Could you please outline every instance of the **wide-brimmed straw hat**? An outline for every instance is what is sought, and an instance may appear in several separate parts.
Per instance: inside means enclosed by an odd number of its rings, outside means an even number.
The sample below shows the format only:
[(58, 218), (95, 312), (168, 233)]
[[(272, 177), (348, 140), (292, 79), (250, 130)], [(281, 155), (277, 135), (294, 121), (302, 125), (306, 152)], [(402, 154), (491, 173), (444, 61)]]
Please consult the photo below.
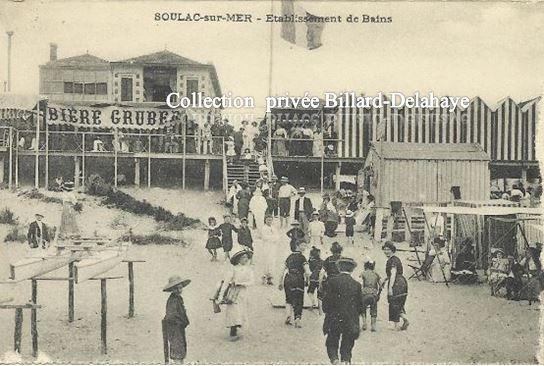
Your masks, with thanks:
[(247, 248), (239, 248), (241, 249), (237, 249), (232, 256), (231, 255), (230, 261), (232, 265), (237, 265), (242, 257), (243, 255), (247, 255), (249, 259), (250, 258), (252, 257), (253, 252)]
[(168, 282), (166, 286), (163, 289), (164, 292), (168, 292), (173, 290), (172, 289), (176, 286), (181, 284), (184, 288), (185, 287), (192, 281), (189, 279), (184, 279), (179, 276), (173, 276), (171, 277), (170, 277)]

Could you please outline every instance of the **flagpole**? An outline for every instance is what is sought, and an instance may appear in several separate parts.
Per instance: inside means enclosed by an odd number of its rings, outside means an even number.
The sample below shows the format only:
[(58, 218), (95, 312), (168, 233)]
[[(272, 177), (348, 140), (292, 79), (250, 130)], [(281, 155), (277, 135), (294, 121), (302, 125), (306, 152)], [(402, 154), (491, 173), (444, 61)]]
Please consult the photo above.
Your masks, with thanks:
[(323, 108), (322, 106), (320, 115), (321, 123), (321, 129), (320, 134), (321, 132), (321, 151), (320, 149), (321, 159), (320, 163), (321, 167), (321, 196), (323, 196), (324, 190), (324, 154), (325, 150), (324, 141), (324, 106)]
[[(270, 22), (270, 40), (269, 59), (268, 92), (268, 97), (272, 96), (272, 86), (273, 64), (273, 40), (274, 36), (273, 32), (274, 28), (274, 22)], [(268, 155), (269, 175), (271, 178), (274, 173), (274, 170), (272, 158), (272, 112), (265, 111), (268, 117), (268, 139)], [(270, 0), (270, 12), (273, 16), (274, 12), (274, 0)]]

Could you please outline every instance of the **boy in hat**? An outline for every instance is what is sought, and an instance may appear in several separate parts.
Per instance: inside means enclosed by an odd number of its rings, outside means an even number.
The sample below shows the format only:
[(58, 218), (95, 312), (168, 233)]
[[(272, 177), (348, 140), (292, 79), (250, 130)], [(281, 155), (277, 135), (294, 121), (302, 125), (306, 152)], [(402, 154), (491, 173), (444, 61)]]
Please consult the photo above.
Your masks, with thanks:
[(224, 222), (218, 227), (221, 232), (221, 237), (222, 245), (225, 257), (224, 259), (225, 261), (230, 258), (230, 252), (233, 246), (233, 231), (238, 233), (238, 229), (231, 223), (231, 216), (228, 214), (224, 214)]
[(308, 232), (308, 221), (314, 211), (312, 203), (310, 199), (304, 195), (307, 193), (304, 187), (300, 187), (298, 191), (299, 199), (295, 200), (295, 204), (294, 219), (300, 222), (301, 228), (307, 235)]
[[(323, 261), (320, 256), (321, 250), (312, 245), (309, 255), (308, 263), (310, 272), (309, 284), (307, 292), (311, 300), (312, 306), (312, 310), (317, 304), (320, 314), (321, 312), (321, 306), (320, 301), (321, 295), (318, 290), (319, 286), (319, 281), (320, 273), (323, 267)], [(318, 292), (316, 295), (316, 290)]]
[(315, 210), (312, 214), (312, 220), (309, 224), (310, 245), (315, 246), (323, 246), (323, 240), (325, 229), (324, 223), (319, 220), (319, 212)]
[(362, 287), (363, 300), (362, 298), (363, 306), (363, 312), (361, 316), (363, 321), (362, 330), (367, 330), (367, 322), (366, 311), (367, 307), (370, 307), (371, 323), (371, 331), (376, 332), (377, 311), (377, 307), (381, 289), (381, 284), (382, 284), (380, 276), (375, 271), (375, 262), (369, 258), (364, 264), (364, 270), (360, 276), (362, 280), (363, 288)]
[(41, 246), (44, 250), (48, 244), (50, 240), (48, 227), (42, 221), (43, 215), (36, 212), (34, 221), (30, 223), (29, 228), (27, 235), (28, 244), (32, 248), (38, 248)]
[(340, 274), (331, 277), (327, 279), (327, 286), (323, 301), (323, 309), (325, 316), (323, 327), (323, 332), (327, 336), (326, 341), (327, 354), (332, 364), (338, 364), (338, 351), (340, 351), (340, 362), (350, 365), (352, 356), (352, 351), (354, 344), (360, 333), (359, 318), (363, 311), (362, 294), (362, 288), (360, 283), (352, 278), (351, 274), (357, 265), (353, 259), (349, 258), (340, 258), (336, 263)]
[(250, 250), (253, 251), (253, 241), (251, 231), (248, 225), (248, 220), (247, 218), (243, 218), (240, 220), (241, 224), (240, 228), (238, 228), (238, 236), (237, 234), (238, 243), (244, 247), (245, 247)]
[(345, 232), (346, 236), (348, 243), (348, 244), (353, 245), (354, 243), (354, 227), (356, 223), (354, 216), (354, 214), (351, 210), (347, 210), (345, 218), (345, 227), (346, 225)]
[(174, 276), (169, 279), (168, 283), (163, 290), (165, 292), (171, 292), (166, 305), (166, 313), (162, 323), (166, 326), (166, 332), (169, 345), (169, 357), (174, 361), (182, 364), (187, 352), (187, 344), (185, 331), (186, 327), (190, 324), (186, 312), (183, 299), (181, 295), (184, 287), (192, 281), (188, 279), (183, 279), (178, 276)]

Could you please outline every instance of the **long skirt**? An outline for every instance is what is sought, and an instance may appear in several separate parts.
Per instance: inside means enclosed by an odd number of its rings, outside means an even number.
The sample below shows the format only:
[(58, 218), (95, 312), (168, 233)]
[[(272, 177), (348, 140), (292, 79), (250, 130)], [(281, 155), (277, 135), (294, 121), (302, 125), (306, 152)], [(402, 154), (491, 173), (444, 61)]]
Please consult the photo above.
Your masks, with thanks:
[(404, 307), (407, 297), (408, 291), (408, 287), (407, 282), (404, 276), (397, 274), (395, 282), (392, 288), (392, 296), (388, 296), (389, 310), (389, 321), (395, 322), (399, 322), (401, 314), (405, 313)]
[(173, 360), (182, 360), (186, 357), (187, 351), (187, 345), (186, 338), (185, 329), (178, 325), (169, 323), (167, 326), (167, 334), (170, 350), (170, 358)]
[(249, 201), (246, 199), (242, 199), (238, 201), (238, 215), (240, 219), (243, 218), (248, 218), (249, 206)]
[(80, 231), (76, 219), (76, 213), (71, 203), (63, 203), (63, 210), (61, 216), (61, 221), (59, 229), (59, 238), (65, 238), (76, 235), (80, 235)]
[(235, 303), (226, 305), (225, 308), (225, 325), (228, 329), (233, 326), (243, 326), (247, 324), (248, 304), (247, 287), (241, 287), (237, 298)]
[(284, 282), (284, 286), (286, 303), (291, 305), (293, 307), (295, 319), (300, 319), (302, 315), (303, 306), (304, 298), (304, 278), (302, 273), (288, 273), (285, 277)]

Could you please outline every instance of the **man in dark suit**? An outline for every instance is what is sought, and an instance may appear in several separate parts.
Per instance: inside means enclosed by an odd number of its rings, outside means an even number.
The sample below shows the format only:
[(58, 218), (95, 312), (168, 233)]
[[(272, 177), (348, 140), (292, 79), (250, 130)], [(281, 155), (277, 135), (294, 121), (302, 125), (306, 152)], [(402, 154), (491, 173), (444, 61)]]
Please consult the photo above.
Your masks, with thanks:
[(304, 232), (307, 238), (308, 236), (308, 231), (309, 219), (312, 215), (314, 209), (311, 200), (307, 197), (305, 197), (305, 187), (300, 187), (298, 191), (299, 198), (295, 201), (294, 219), (300, 222), (301, 228)]
[(360, 331), (359, 318), (363, 311), (362, 294), (362, 288), (360, 283), (352, 278), (351, 274), (356, 266), (356, 262), (350, 258), (341, 258), (336, 262), (340, 273), (327, 279), (326, 290), (322, 305), (325, 316), (323, 327), (324, 334), (327, 335), (326, 341), (327, 353), (332, 364), (338, 364), (338, 352), (340, 349), (340, 361), (345, 364), (351, 364), (352, 352), (355, 341), (359, 336)]
[(35, 221), (31, 222), (29, 228), (27, 236), (28, 243), (31, 248), (37, 248), (41, 246), (44, 250), (50, 241), (48, 227), (42, 221), (43, 215), (39, 214), (35, 214)]

